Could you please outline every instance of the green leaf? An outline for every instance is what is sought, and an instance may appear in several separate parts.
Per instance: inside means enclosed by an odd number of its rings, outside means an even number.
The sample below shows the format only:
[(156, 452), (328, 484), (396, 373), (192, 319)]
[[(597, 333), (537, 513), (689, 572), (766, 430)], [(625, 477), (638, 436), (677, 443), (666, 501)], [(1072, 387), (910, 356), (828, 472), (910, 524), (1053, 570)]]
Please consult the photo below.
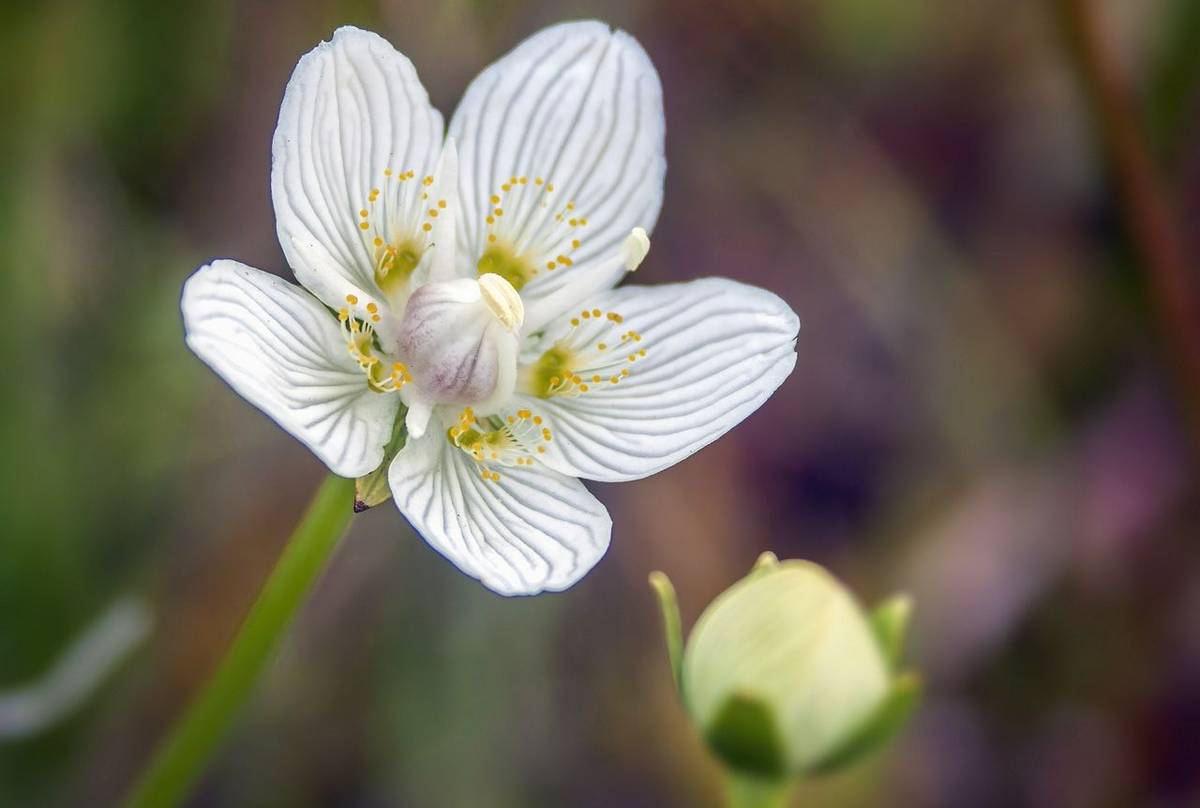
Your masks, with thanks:
[(361, 512), (385, 502), (392, 497), (388, 480), (388, 470), (396, 454), (403, 448), (406, 438), (405, 420), (407, 411), (402, 405), (398, 411), (393, 427), (391, 438), (386, 446), (382, 463), (373, 471), (355, 481), (355, 498), (353, 508), (356, 513)]
[(674, 588), (667, 576), (663, 572), (655, 571), (650, 574), (649, 581), (657, 596), (662, 616), (665, 638), (672, 674), (677, 688), (680, 688), (683, 650), (683, 642), (680, 613)]
[(885, 700), (860, 728), (853, 733), (829, 756), (808, 770), (808, 775), (827, 774), (857, 762), (880, 748), (894, 737), (907, 723), (919, 701), (922, 688), (920, 677), (910, 672), (896, 678)]
[(733, 694), (725, 703), (708, 729), (705, 738), (713, 752), (734, 771), (756, 777), (779, 780), (786, 776), (786, 765), (781, 737), (769, 706), (758, 698), (745, 694)]
[(890, 671), (894, 673), (898, 671), (906, 643), (913, 607), (911, 598), (906, 594), (892, 596), (877, 606), (870, 615), (870, 624), (877, 638), (886, 663)]

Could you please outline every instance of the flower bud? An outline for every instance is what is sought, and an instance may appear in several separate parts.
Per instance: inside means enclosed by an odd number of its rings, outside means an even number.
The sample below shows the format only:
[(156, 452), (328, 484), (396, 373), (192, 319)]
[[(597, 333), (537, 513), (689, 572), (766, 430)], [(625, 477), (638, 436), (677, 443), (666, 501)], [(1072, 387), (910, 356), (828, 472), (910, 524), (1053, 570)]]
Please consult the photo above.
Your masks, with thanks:
[(719, 596), (698, 619), (683, 651), (673, 590), (665, 576), (656, 572), (650, 579), (660, 597), (673, 665), (686, 709), (714, 753), (735, 772), (759, 778), (779, 779), (825, 772), (853, 762), (882, 743), (904, 723), (916, 702), (918, 682), (913, 674), (896, 675), (895, 666), (911, 610), (907, 598), (892, 598), (871, 617), (864, 614), (851, 594), (820, 565), (796, 560), (780, 563), (767, 552), (748, 576)]
[(460, 279), (427, 283), (416, 290), (408, 301), (400, 328), (399, 348), (417, 387), (426, 400), (439, 404), (478, 405), (507, 398), (515, 384), (518, 335), (524, 314), (521, 298), (509, 283), (498, 275), (488, 274), (477, 279)]

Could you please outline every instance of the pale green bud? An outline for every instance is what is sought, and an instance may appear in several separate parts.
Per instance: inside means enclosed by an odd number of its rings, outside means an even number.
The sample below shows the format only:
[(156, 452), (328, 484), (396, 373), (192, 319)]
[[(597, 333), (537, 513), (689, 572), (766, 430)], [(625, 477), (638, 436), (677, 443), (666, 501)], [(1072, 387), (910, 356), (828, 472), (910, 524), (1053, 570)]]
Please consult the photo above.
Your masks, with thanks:
[(660, 572), (650, 577), (662, 606), (673, 670), (687, 711), (715, 754), (736, 772), (772, 779), (820, 773), (851, 763), (880, 744), (904, 723), (916, 701), (918, 682), (912, 674), (896, 676), (896, 668), (912, 606), (906, 598), (892, 598), (868, 618), (847, 589), (820, 566), (802, 560), (779, 562), (766, 552), (750, 574), (719, 596), (700, 616), (683, 651), (673, 588)]

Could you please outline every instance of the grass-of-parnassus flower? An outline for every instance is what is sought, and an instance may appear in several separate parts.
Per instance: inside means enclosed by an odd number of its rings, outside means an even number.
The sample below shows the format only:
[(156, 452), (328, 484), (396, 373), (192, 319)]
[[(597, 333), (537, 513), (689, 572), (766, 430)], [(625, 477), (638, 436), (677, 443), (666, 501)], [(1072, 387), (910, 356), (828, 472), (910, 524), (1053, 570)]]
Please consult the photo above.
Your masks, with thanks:
[(641, 478), (673, 465), (721, 435), (759, 407), (793, 369), (798, 320), (788, 305), (770, 292), (720, 278), (654, 287), (613, 287), (645, 258), (662, 199), (665, 169), (662, 94), (655, 68), (634, 38), (595, 21), (553, 25), (528, 39), (474, 79), (446, 130), (409, 60), (374, 33), (346, 27), (301, 59), (286, 89), (273, 144), (271, 186), (281, 245), (301, 287), (228, 259), (202, 266), (186, 284), (182, 306), (189, 346), (237, 391), (306, 445), (336, 474), (385, 482), (402, 513), (428, 542), (465, 572), (501, 594), (526, 594), (569, 587), (596, 563), (609, 544), (611, 523), (605, 508), (578, 480), (620, 481)]

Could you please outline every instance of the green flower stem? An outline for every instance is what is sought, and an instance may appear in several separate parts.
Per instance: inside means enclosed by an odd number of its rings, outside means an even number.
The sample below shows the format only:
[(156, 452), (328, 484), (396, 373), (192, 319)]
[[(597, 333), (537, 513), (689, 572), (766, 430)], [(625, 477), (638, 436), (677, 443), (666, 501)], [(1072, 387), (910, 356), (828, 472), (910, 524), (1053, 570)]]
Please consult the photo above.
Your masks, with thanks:
[(351, 516), (355, 490), (355, 481), (330, 475), (318, 491), (263, 588), (222, 663), (159, 748), (126, 802), (127, 808), (163, 808), (177, 805), (203, 770), (221, 738), (258, 679), (310, 589), (324, 569), (345, 532)]
[(731, 808), (788, 808), (793, 789), (791, 782), (758, 779), (747, 777), (731, 772), (727, 776), (727, 805)]

